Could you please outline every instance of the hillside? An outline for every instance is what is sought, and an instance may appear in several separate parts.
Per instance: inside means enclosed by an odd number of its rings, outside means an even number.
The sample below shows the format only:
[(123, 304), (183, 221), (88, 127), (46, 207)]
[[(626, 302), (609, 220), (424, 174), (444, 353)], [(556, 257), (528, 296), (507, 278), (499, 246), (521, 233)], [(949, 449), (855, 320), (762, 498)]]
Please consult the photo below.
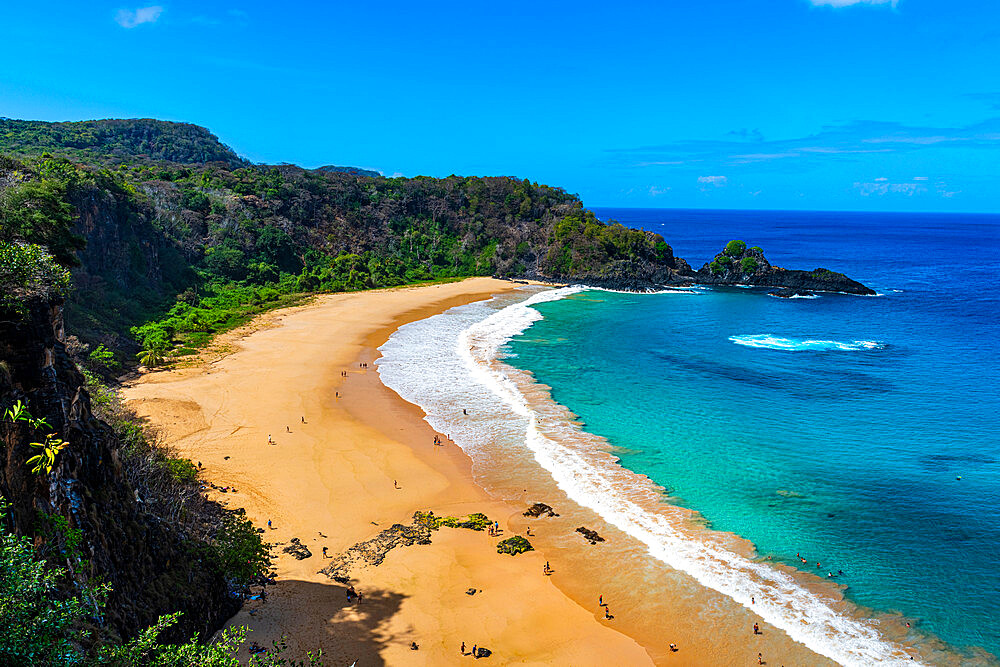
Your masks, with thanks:
[(213, 332), (232, 326), (262, 309), (310, 292), (352, 290), (478, 275), (587, 281), (611, 286), (642, 287), (674, 281), (690, 271), (659, 235), (603, 223), (563, 189), (508, 177), (389, 178), (331, 167), (309, 170), (291, 165), (253, 165), (243, 162), (206, 130), (193, 126), (142, 120), (51, 123), (5, 120), (2, 127), (7, 138), (0, 148), (18, 155), (0, 158), (0, 241), (22, 240), (47, 245), (64, 265), (73, 265), (74, 286), (67, 305), (67, 327), (86, 341), (119, 351), (119, 361), (126, 361), (139, 346), (155, 346), (166, 354), (182, 353), (205, 342)]
[(220, 161), (234, 168), (248, 163), (206, 129), (192, 124), (145, 119), (113, 119), (71, 122), (59, 122), (29, 121), (0, 118), (0, 154), (23, 155), (37, 155), (45, 151), (79, 159), (101, 162), (152, 162), (161, 161), (182, 164), (200, 164)]

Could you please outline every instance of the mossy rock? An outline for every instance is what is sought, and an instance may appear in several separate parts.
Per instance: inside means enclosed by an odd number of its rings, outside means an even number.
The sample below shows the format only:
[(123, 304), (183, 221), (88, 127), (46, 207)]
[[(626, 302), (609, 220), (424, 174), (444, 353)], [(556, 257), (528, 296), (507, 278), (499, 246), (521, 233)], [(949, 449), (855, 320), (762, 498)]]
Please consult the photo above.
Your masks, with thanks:
[(530, 551), (534, 550), (530, 542), (522, 536), (514, 536), (501, 541), (497, 545), (497, 552), (503, 554), (508, 554), (513, 556)]

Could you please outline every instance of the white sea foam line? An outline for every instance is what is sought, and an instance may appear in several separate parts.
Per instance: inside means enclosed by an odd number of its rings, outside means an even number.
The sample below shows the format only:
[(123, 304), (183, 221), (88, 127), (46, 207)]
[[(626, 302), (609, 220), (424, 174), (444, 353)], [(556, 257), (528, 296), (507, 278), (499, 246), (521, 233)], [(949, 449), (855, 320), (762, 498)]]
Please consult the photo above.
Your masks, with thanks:
[[(530, 305), (566, 297), (582, 288), (565, 288), (537, 293), (525, 300), (496, 312), (496, 300), (463, 306), (400, 328), (381, 349), (385, 355), (376, 363), (383, 382), (402, 396), (425, 409), (428, 421), (440, 432), (447, 433), (477, 461), (489, 457), (498, 439), (511, 437), (532, 449), (536, 460), (574, 501), (598, 512), (605, 520), (644, 543), (654, 557), (693, 576), (701, 583), (728, 596), (748, 607), (752, 595), (758, 600), (752, 609), (796, 640), (842, 664), (911, 664), (901, 647), (888, 643), (879, 634), (873, 622), (843, 616), (784, 572), (744, 558), (699, 534), (699, 539), (688, 537), (664, 515), (645, 511), (641, 505), (619, 495), (622, 488), (649, 492), (656, 502), (660, 498), (624, 468), (590, 460), (584, 451), (577, 451), (560, 442), (563, 438), (546, 436), (539, 428), (539, 419), (513, 380), (502, 371), (511, 368), (496, 362), (502, 345), (543, 317)], [(473, 408), (469, 414), (495, 416), (485, 421), (463, 415), (462, 406)], [(492, 394), (503, 399), (499, 405), (488, 397)], [(450, 348), (459, 355), (441, 354)], [(567, 442), (580, 440), (569, 434)], [(492, 390), (484, 396), (482, 386)], [(565, 422), (563, 429), (575, 428)]]
[[(580, 288), (564, 288), (537, 294), (520, 303), (509, 306), (472, 325), (459, 335), (457, 351), (474, 377), (499, 397), (516, 413), (528, 421), (525, 444), (532, 450), (538, 463), (551, 474), (560, 488), (574, 501), (598, 512), (605, 520), (644, 543), (654, 557), (691, 575), (703, 585), (726, 595), (754, 611), (767, 621), (818, 653), (846, 665), (892, 664), (905, 665), (915, 664), (902, 648), (885, 640), (871, 622), (854, 619), (836, 611), (825, 601), (807, 590), (788, 574), (705, 541), (686, 538), (662, 515), (648, 512), (640, 505), (622, 496), (604, 471), (579, 453), (544, 435), (539, 430), (538, 417), (512, 380), (493, 364), (501, 346), (543, 317), (532, 304), (559, 299), (576, 292)], [(759, 601), (751, 605), (751, 596)]]
[(885, 346), (877, 341), (865, 340), (856, 340), (848, 342), (831, 340), (809, 339), (796, 339), (777, 336), (773, 334), (753, 334), (751, 335), (736, 335), (728, 337), (730, 341), (742, 346), (757, 348), (787, 351), (853, 351), (880, 349)]

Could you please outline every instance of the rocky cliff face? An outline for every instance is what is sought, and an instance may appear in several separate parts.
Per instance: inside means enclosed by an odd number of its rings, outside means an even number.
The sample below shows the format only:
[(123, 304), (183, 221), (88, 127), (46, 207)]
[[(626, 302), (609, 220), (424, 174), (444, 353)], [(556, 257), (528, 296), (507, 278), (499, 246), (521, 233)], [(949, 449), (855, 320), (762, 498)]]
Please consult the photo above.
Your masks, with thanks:
[(875, 291), (843, 274), (819, 267), (813, 271), (791, 270), (771, 265), (760, 248), (756, 247), (747, 248), (744, 243), (734, 241), (696, 272), (694, 279), (697, 283), (711, 285), (749, 285), (797, 290), (839, 292), (862, 295), (874, 295)]
[(76, 554), (50, 556), (59, 566), (68, 568), (76, 582), (107, 582), (112, 588), (101, 624), (125, 637), (155, 622), (160, 614), (184, 611), (179, 623), (165, 638), (183, 640), (196, 631), (207, 637), (237, 610), (239, 604), (204, 548), (181, 526), (153, 515), (127, 480), (122, 461), (122, 446), (109, 426), (94, 416), (83, 378), (65, 351), (61, 303), (32, 303), (27, 319), (0, 311), (0, 410), (19, 400), (26, 403), (34, 417), (44, 417), (56, 433), (70, 444), (58, 454), (50, 475), (35, 475), (24, 462), (36, 452), (28, 443), (38, 438), (25, 423), (0, 422), (0, 493), (11, 506), (9, 511), (15, 532), (34, 537), (41, 548), (46, 525), (55, 517), (64, 517), (70, 529), (80, 529), (82, 539)]

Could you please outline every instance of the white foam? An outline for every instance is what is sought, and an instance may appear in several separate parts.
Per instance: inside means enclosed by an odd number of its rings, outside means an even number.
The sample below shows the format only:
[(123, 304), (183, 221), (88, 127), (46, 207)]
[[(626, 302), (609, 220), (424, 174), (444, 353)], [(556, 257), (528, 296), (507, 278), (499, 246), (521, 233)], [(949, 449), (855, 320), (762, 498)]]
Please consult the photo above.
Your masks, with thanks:
[[(499, 300), (455, 308), (446, 313), (401, 327), (381, 349), (384, 355), (377, 365), (383, 381), (404, 398), (421, 406), (436, 429), (447, 434), (476, 460), (489, 456), (498, 443), (516, 437), (572, 500), (599, 513), (603, 519), (644, 544), (653, 557), (694, 577), (699, 583), (751, 608), (761, 617), (816, 652), (845, 665), (914, 665), (905, 649), (882, 638), (876, 621), (856, 618), (837, 610), (834, 602), (811, 592), (785, 572), (745, 557), (725, 547), (726, 542), (664, 513), (651, 510), (661, 499), (650, 483), (580, 445), (579, 428), (569, 422), (557, 423), (540, 415), (538, 406), (531, 405), (514, 380), (511, 368), (498, 361), (507, 342), (543, 317), (532, 305), (568, 296), (582, 289), (573, 287), (539, 292), (503, 308)], [(473, 420), (463, 415), (463, 406), (470, 406)]]
[(799, 339), (780, 337), (773, 334), (754, 334), (750, 335), (738, 335), (730, 336), (729, 340), (739, 345), (756, 348), (790, 351), (853, 351), (879, 349), (884, 348), (883, 344), (876, 341), (866, 340), (844, 341), (810, 339)]
[(794, 295), (787, 297), (780, 296), (775, 294), (770, 294), (768, 295), (774, 298), (778, 298), (790, 300), (791, 299), (817, 299), (821, 297), (817, 294), (801, 295)]

